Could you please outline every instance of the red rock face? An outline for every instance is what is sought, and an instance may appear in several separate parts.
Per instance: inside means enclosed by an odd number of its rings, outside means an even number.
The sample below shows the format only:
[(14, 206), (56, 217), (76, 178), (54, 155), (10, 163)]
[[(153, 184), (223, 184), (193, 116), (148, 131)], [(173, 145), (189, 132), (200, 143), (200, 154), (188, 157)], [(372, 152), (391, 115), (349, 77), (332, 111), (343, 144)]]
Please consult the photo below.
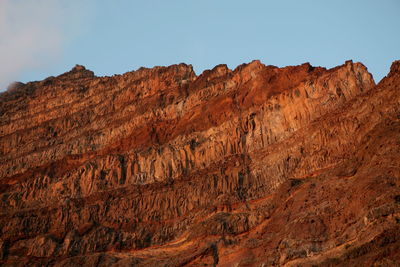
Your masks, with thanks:
[(183, 64), (136, 71), (110, 77), (98, 77), (80, 65), (65, 74), (38, 82), (19, 84), (0, 96), (0, 263), (4, 265), (109, 266), (260, 266), (395, 266), (400, 261), (400, 62), (393, 63), (390, 73), (377, 86), (363, 64), (350, 62), (329, 70), (304, 64), (299, 66), (279, 68), (254, 61), (231, 70), (222, 64), (197, 76), (190, 65)]

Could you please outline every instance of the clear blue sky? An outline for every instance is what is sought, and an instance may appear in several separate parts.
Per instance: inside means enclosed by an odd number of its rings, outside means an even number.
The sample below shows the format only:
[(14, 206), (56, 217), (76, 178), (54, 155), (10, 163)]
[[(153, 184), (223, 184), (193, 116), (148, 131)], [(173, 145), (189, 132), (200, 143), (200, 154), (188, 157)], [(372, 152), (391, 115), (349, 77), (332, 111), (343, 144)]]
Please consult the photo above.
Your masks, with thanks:
[[(394, 0), (318, 0), (242, 1), (212, 0), (192, 1), (186, 0), (128, 1), (60, 0), (46, 11), (28, 4), (29, 0), (8, 0), (8, 11), (15, 1), (20, 3), (16, 11), (36, 9), (20, 27), (27, 27), (42, 17), (42, 24), (37, 25), (37, 31), (47, 31), (55, 34), (43, 34), (45, 41), (54, 45), (43, 44), (27, 55), (30, 63), (17, 69), (12, 79), (22, 81), (39, 80), (51, 75), (57, 75), (70, 69), (76, 64), (81, 64), (94, 71), (96, 75), (111, 75), (137, 69), (142, 66), (168, 65), (184, 62), (193, 65), (197, 74), (218, 64), (225, 63), (231, 68), (254, 59), (260, 59), (264, 64), (280, 66), (295, 65), (307, 62), (317, 66), (331, 67), (341, 64), (349, 58), (364, 63), (378, 82), (389, 70), (391, 62), (400, 58), (400, 0)], [(12, 47), (9, 52), (1, 47), (0, 53), (13, 54)], [(42, 42), (44, 40), (32, 40), (30, 46)], [(45, 6), (46, 0), (37, 0)], [(46, 16), (51, 18), (46, 21)]]

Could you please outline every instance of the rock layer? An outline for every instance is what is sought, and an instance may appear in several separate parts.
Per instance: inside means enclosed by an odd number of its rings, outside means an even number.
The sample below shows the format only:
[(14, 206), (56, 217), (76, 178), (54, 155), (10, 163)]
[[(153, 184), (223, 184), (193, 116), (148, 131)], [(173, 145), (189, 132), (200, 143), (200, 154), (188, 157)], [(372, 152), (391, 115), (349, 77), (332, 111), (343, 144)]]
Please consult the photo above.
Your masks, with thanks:
[(96, 77), (94, 73), (78, 65), (67, 73), (38, 82), (23, 84), (1, 95), (0, 112), (0, 258), (3, 265), (110, 266), (292, 266), (381, 264), (390, 266), (399, 262), (400, 184), (400, 121), (400, 62), (394, 62), (390, 73), (377, 86), (364, 65), (350, 61), (333, 69), (314, 67), (308, 64), (279, 68), (254, 61), (231, 70), (225, 65), (220, 65), (197, 76), (190, 65), (183, 64), (139, 70), (111, 77)]

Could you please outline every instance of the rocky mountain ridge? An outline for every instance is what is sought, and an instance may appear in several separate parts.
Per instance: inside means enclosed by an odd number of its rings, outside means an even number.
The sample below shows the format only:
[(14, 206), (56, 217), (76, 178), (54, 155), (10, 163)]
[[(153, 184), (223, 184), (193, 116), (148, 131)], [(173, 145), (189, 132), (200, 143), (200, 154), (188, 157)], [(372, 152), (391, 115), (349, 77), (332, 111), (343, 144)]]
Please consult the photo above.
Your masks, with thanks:
[(350, 61), (331, 70), (306, 64), (280, 68), (254, 61), (231, 70), (222, 64), (197, 76), (190, 65), (182, 64), (165, 67), (145, 68), (112, 77), (96, 77), (94, 73), (78, 65), (69, 72), (37, 82), (22, 84), (0, 96), (0, 186), (1, 190), (0, 247), (1, 263), (5, 265), (110, 266), (313, 266), (373, 264), (387, 267), (399, 263), (400, 181), (399, 143), (400, 115), (400, 61), (394, 62), (388, 75), (377, 86), (364, 65)]

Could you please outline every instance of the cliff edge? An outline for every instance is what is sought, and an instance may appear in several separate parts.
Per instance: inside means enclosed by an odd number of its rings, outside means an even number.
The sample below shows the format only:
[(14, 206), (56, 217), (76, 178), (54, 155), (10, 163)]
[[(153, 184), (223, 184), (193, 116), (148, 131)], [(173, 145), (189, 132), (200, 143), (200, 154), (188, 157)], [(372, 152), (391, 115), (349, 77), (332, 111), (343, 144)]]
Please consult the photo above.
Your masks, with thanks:
[(77, 266), (354, 266), (359, 265), (394, 266), (400, 262), (400, 62), (394, 62), (389, 74), (377, 86), (364, 64), (349, 62), (330, 70), (305, 64), (280, 68), (254, 61), (232, 70), (221, 64), (196, 76), (191, 65), (182, 64), (165, 67), (145, 68), (112, 77), (97, 77), (83, 66), (77, 65), (69, 72), (37, 82), (18, 84), (0, 96), (0, 263), (7, 266)]

